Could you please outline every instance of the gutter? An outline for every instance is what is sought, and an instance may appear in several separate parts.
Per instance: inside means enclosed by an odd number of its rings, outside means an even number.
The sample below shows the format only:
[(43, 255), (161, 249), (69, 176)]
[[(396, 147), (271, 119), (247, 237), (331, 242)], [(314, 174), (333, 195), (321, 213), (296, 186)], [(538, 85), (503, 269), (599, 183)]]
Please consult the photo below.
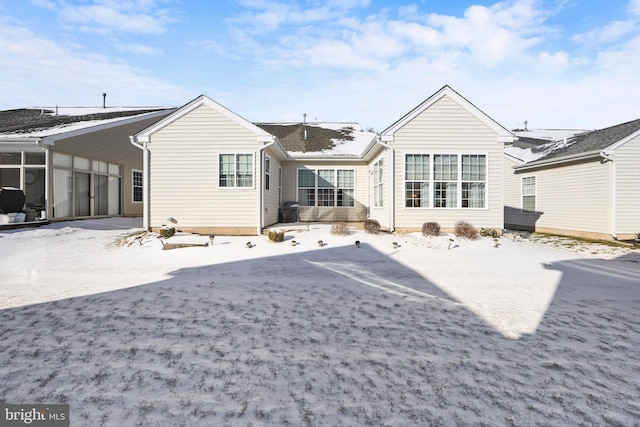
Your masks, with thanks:
[(618, 237), (616, 233), (616, 229), (617, 223), (616, 218), (617, 212), (616, 208), (617, 204), (617, 194), (616, 196), (617, 189), (616, 180), (617, 182), (616, 164), (614, 160), (614, 155), (615, 151), (612, 149), (605, 149), (598, 154), (606, 161), (612, 162), (611, 183), (611, 188), (610, 192), (611, 196), (610, 206), (611, 224), (610, 223), (611, 231), (611, 235), (614, 240), (618, 240)]
[(377, 144), (381, 145), (383, 147), (389, 151), (391, 157), (389, 166), (390, 170), (389, 173), (391, 185), (389, 189), (390, 189), (389, 217), (389, 227), (391, 232), (395, 231), (395, 150), (389, 143), (390, 141), (386, 143), (382, 141), (380, 134), (375, 140)]
[(601, 150), (595, 150), (593, 151), (566, 156), (559, 158), (550, 159), (546, 160), (536, 161), (519, 166), (515, 166), (514, 169), (518, 171), (522, 171), (536, 168), (546, 166), (559, 165), (572, 162), (578, 160), (602, 157), (604, 157), (600, 154), (604, 151)]
[(150, 167), (149, 158), (150, 154), (147, 145), (149, 141), (148, 137), (143, 140), (141, 144), (136, 136), (130, 136), (130, 141), (134, 146), (143, 150), (143, 228), (148, 231), (150, 230), (150, 202), (149, 198), (150, 194), (150, 180), (149, 165)]

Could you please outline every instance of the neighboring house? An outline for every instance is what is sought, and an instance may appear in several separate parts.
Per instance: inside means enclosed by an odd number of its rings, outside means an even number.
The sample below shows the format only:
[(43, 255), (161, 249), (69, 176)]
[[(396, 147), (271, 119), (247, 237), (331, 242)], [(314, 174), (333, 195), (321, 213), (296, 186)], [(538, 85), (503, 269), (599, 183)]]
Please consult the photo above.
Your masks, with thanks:
[(157, 229), (173, 218), (181, 230), (203, 233), (260, 234), (264, 227), (278, 223), (278, 211), (283, 202), (298, 202), (301, 221), (360, 222), (368, 218), (377, 219), (385, 229), (406, 231), (419, 230), (426, 221), (439, 222), (444, 230), (453, 229), (456, 221), (465, 220), (478, 227), (503, 228), (503, 143), (513, 141), (513, 135), (447, 85), (378, 135), (364, 131), (356, 123), (252, 123), (202, 94), (170, 115), (132, 137), (132, 143), (144, 151), (144, 228)]
[(599, 130), (581, 132), (551, 141), (543, 139), (527, 138), (528, 132), (517, 132), (519, 140), (505, 147), (505, 227), (510, 228), (593, 238), (632, 239), (640, 232), (640, 198), (637, 193), (640, 186), (640, 119)]
[(22, 189), (26, 196), (25, 207), (36, 211), (39, 219), (57, 220), (114, 216), (142, 216), (142, 157), (140, 151), (130, 144), (129, 136), (137, 132), (170, 113), (170, 109), (92, 108), (55, 108), (50, 109), (21, 109), (0, 111), (0, 187), (12, 187)]

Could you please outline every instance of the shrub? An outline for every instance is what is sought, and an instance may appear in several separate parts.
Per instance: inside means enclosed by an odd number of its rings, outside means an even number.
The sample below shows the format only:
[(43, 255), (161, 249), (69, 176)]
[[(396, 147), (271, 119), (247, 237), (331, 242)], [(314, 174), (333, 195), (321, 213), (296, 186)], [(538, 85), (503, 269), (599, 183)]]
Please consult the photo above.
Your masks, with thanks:
[(364, 223), (364, 228), (367, 233), (375, 234), (379, 233), (381, 229), (380, 225), (378, 221), (374, 219), (366, 219)]
[(350, 234), (350, 231), (348, 226), (344, 223), (337, 223), (333, 224), (330, 231), (332, 235), (340, 235), (345, 236)]
[(493, 229), (489, 229), (481, 228), (480, 233), (481, 236), (486, 237), (498, 238), (500, 234), (499, 233), (497, 230)]
[(162, 238), (169, 238), (173, 236), (176, 232), (175, 227), (163, 226), (159, 229), (159, 233)]
[(274, 242), (283, 242), (284, 240), (284, 231), (276, 229), (269, 229), (267, 233), (269, 240), (273, 241)]
[(461, 238), (465, 238), (471, 240), (475, 240), (478, 236), (478, 231), (474, 228), (472, 224), (464, 221), (458, 221), (455, 225), (455, 233), (456, 237)]
[(439, 223), (435, 222), (427, 222), (423, 224), (422, 229), (422, 234), (425, 236), (438, 236), (440, 233), (441, 228)]

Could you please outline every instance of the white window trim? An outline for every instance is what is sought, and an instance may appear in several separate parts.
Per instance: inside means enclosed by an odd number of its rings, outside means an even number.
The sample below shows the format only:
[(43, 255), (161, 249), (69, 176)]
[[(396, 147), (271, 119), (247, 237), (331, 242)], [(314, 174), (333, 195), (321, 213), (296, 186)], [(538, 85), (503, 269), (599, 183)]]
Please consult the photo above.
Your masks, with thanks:
[[(316, 178), (315, 185), (315, 205), (311, 206), (300, 204), (300, 207), (310, 208), (312, 207), (330, 209), (356, 208), (357, 172), (355, 168), (350, 168), (332, 167), (328, 167), (313, 167), (315, 168), (300, 167), (296, 168), (296, 185), (295, 189), (296, 193), (296, 199), (298, 198), (299, 184), (299, 170), (309, 170), (314, 172)], [(337, 206), (337, 197), (338, 191), (335, 192), (334, 200), (335, 206), (318, 206), (318, 170), (333, 170), (336, 178), (336, 186), (333, 188), (337, 189), (337, 170), (352, 171), (354, 176), (353, 197), (353, 206)]]
[[(488, 152), (484, 151), (467, 151), (445, 150), (432, 151), (418, 150), (413, 150), (409, 151), (404, 151), (401, 158), (402, 166), (402, 209), (411, 211), (422, 210), (438, 210), (485, 211), (489, 210), (490, 178), (490, 156)], [(434, 155), (457, 155), (458, 160), (457, 193), (457, 201), (459, 206), (455, 207), (434, 207), (434, 182), (433, 165)], [(485, 168), (486, 174), (484, 207), (480, 208), (462, 207), (462, 182), (469, 182), (462, 180), (462, 155), (485, 155)], [(429, 155), (429, 206), (425, 207), (406, 207), (406, 184), (408, 180), (406, 178), (406, 155), (414, 155), (412, 154)]]
[[(385, 176), (386, 172), (385, 159), (383, 156), (373, 163), (372, 171), (373, 171), (372, 187), (371, 191), (373, 192), (372, 203), (374, 209), (383, 209), (385, 206)], [(379, 165), (382, 161), (382, 165), (378, 166), (381, 168), (381, 177), (380, 182), (376, 182), (376, 165)], [(375, 187), (381, 187), (381, 199), (379, 205), (376, 205), (376, 195), (379, 189)]]
[(265, 184), (265, 189), (266, 191), (270, 191), (271, 181), (271, 175), (270, 171), (271, 161), (270, 157), (266, 154), (265, 153), (264, 160)]
[[(141, 170), (136, 169), (132, 169), (131, 176), (131, 199), (132, 203), (137, 203), (135, 204), (143, 203), (144, 201), (144, 172)], [(138, 201), (137, 202), (134, 197), (135, 191), (134, 193), (134, 188), (139, 186), (133, 185), (135, 181), (134, 178), (135, 173), (140, 173), (142, 177), (142, 185), (138, 187), (142, 188), (142, 200)]]
[[(520, 184), (520, 209), (521, 213), (528, 214), (536, 213), (538, 208), (537, 203), (538, 205), (538, 195), (537, 197), (538, 181), (536, 175), (532, 175), (530, 176), (525, 176), (521, 177)], [(524, 210), (524, 180), (529, 178), (534, 178), (535, 184), (533, 198), (534, 196), (534, 211)], [(532, 196), (528, 194), (527, 196)]]
[[(252, 191), (256, 189), (256, 152), (248, 151), (221, 151), (216, 153), (217, 170), (216, 175), (216, 188), (223, 191)], [(242, 155), (246, 154), (252, 156), (252, 185), (247, 187), (231, 186), (220, 186), (220, 156), (225, 154)]]

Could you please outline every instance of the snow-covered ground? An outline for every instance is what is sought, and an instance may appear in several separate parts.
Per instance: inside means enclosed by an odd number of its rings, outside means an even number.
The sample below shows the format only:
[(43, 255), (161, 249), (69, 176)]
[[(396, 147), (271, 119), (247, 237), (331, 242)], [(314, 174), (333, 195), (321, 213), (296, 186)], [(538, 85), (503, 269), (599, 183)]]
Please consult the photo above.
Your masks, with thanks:
[[(312, 224), (287, 230), (285, 243), (273, 243), (265, 237), (215, 237), (211, 246), (164, 250), (156, 236), (132, 233), (140, 230), (141, 220), (120, 218), (57, 223), (38, 228), (0, 231), (0, 401), (8, 403), (70, 403), (72, 426), (355, 425), (621, 425), (638, 425), (640, 407), (640, 255), (638, 250), (591, 245), (557, 247), (522, 236), (507, 235), (495, 247), (491, 237), (470, 241), (447, 235), (429, 238), (418, 234), (369, 234), (354, 228), (349, 236), (332, 236), (329, 224)], [(208, 243), (208, 237), (176, 236), (166, 241)]]

